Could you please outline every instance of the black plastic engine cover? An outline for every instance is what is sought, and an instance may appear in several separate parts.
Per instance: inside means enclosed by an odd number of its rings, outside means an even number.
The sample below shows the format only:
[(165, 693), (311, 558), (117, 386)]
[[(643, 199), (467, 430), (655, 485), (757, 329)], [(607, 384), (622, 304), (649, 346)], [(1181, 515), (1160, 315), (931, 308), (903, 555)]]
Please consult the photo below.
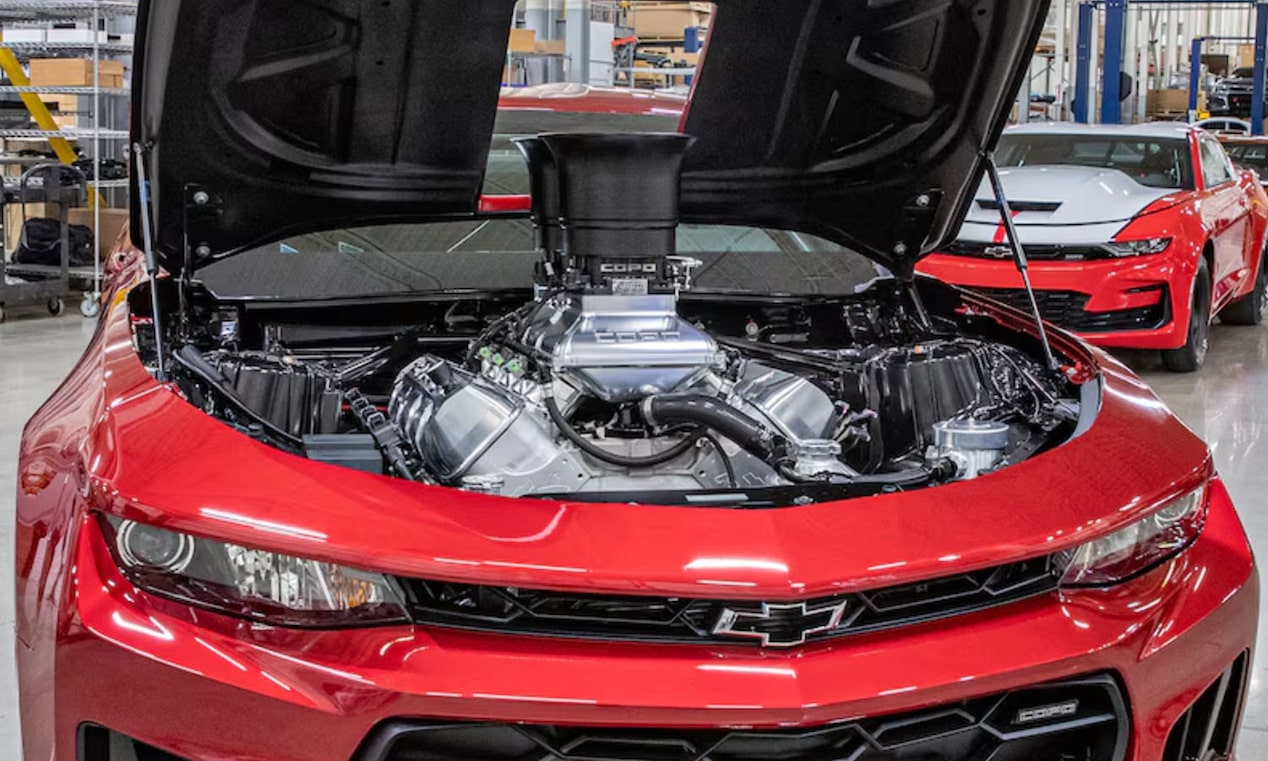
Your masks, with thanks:
[(236, 393), (248, 406), (280, 429), (298, 437), (308, 434), (332, 433), (336, 431), (342, 404), (342, 395), (324, 378), (302, 367), (287, 365), (274, 359), (236, 356), (224, 359), (218, 365), (219, 369), (232, 384)]
[(1002, 400), (995, 399), (988, 369), (991, 365), (989, 351), (984, 345), (972, 341), (952, 340), (936, 340), (908, 347), (885, 349), (865, 364), (861, 379), (871, 392), (868, 405), (879, 413), (887, 457), (897, 457), (924, 449), (932, 440), (932, 428), (935, 423), (953, 418), (969, 410), (989, 406)]

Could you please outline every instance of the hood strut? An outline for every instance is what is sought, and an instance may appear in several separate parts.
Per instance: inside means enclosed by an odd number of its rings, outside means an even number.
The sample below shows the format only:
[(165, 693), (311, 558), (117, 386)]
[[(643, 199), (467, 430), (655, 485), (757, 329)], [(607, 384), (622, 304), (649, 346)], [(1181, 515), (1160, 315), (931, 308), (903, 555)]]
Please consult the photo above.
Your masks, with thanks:
[(151, 295), (152, 321), (155, 337), (155, 346), (157, 354), (157, 366), (156, 379), (161, 382), (166, 380), (163, 338), (163, 329), (159, 303), (158, 284), (159, 265), (154, 249), (151, 221), (152, 215), (150, 188), (148, 183), (145, 148), (138, 142), (133, 145), (139, 195), (144, 251)]
[(1024, 288), (1028, 297), (1047, 365), (1053, 372), (1060, 372), (1060, 365), (1054, 356), (1044, 323), (1030, 278), (1028, 260), (1014, 224), (1013, 214), (999, 175), (993, 152), (986, 152), (985, 157), (986, 171), (994, 194), (1008, 242), (1013, 254), (1014, 263), (1022, 278)]

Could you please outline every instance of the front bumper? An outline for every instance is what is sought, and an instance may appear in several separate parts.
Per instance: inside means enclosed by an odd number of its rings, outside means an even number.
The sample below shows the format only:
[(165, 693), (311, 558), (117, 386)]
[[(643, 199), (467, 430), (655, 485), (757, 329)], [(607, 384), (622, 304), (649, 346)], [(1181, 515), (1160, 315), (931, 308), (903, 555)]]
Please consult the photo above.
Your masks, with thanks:
[(1120, 685), (1128, 716), (1125, 758), (1161, 760), (1172, 729), (1189, 708), (1254, 642), (1259, 588), (1247, 541), (1223, 486), (1214, 482), (1208, 523), (1201, 538), (1179, 559), (1115, 589), (1055, 594), (964, 617), (776, 653), (747, 648), (591, 643), (403, 627), (326, 632), (301, 632), (264, 628), (150, 599), (122, 581), (92, 520), (82, 522), (76, 560), (74, 601), (57, 643), (51, 722), (28, 710), (48, 689), (23, 668), (23, 719), (27, 758), (77, 759), (76, 743), (103, 726), (189, 761), (362, 761), (370, 737), (399, 722), (489, 722), (555, 726), (682, 730), (810, 727), (905, 713), (1069, 679), (1104, 676)]
[[(1030, 275), (1036, 292), (1079, 296), (1081, 314), (1069, 324), (1062, 324), (1062, 314), (1054, 321), (1060, 327), (1071, 330), (1090, 343), (1104, 348), (1179, 349), (1186, 341), (1191, 310), (1190, 298), (1194, 273), (1174, 255), (1162, 254), (1119, 260), (1072, 262), (1030, 262)], [(1011, 260), (999, 261), (935, 253), (918, 264), (919, 272), (961, 287), (984, 290), (1018, 291), (1022, 288), (1019, 274)], [(1131, 315), (1155, 314), (1157, 322), (1141, 328), (1115, 329)], [(1080, 329), (1082, 326), (1095, 326), (1092, 330)]]

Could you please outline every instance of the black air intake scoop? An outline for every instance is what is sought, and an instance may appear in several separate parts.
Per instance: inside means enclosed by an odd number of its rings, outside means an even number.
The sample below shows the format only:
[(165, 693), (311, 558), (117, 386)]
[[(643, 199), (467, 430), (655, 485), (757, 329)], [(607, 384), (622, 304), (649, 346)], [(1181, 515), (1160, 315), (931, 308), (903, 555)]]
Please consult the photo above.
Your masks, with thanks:
[(607, 293), (624, 281), (641, 280), (653, 289), (668, 287), (665, 258), (675, 255), (682, 167), (693, 138), (673, 133), (598, 134), (553, 133), (516, 142), (530, 166), (534, 224), (539, 228), (539, 240), (552, 264), (547, 285)]

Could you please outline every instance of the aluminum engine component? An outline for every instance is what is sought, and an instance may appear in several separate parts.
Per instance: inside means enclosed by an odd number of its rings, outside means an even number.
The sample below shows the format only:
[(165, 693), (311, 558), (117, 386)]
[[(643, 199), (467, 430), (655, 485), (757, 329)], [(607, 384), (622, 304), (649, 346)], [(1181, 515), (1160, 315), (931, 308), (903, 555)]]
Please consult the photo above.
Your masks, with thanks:
[(842, 446), (833, 438), (843, 415), (826, 392), (805, 378), (755, 362), (748, 362), (731, 396), (732, 405), (778, 432), (789, 441), (796, 460), (794, 471), (798, 476), (811, 477), (826, 474), (849, 476), (859, 475), (840, 460)]
[(996, 467), (1004, 457), (1008, 446), (1010, 429), (1005, 423), (968, 420), (953, 420), (936, 423), (933, 427), (935, 442), (930, 451), (930, 459), (948, 458), (957, 465), (960, 478), (971, 479)]
[(551, 355), (553, 372), (608, 403), (636, 401), (652, 394), (682, 390), (709, 372), (718, 360), (718, 347), (713, 338), (678, 316), (673, 295), (585, 295), (548, 301), (532, 318), (522, 341)]
[[(508, 390), (476, 376), (440, 358), (428, 355), (409, 365), (397, 378), (389, 408), (390, 417), (418, 450), (430, 472), (444, 482), (453, 482), (469, 475), (499, 474), (509, 481), (518, 473), (546, 468), (558, 454), (550, 427), (536, 416), (526, 413), (525, 401)], [(486, 465), (478, 471), (472, 471), (478, 460)]]
[[(779, 485), (781, 480), (767, 464), (725, 441), (721, 452), (705, 441), (682, 457), (654, 468), (635, 470), (611, 466), (591, 459), (557, 436), (548, 415), (537, 403), (488, 378), (476, 375), (438, 357), (425, 357), (408, 366), (396, 379), (389, 415), (422, 456), (427, 470), (442, 482), (470, 490), (511, 496), (611, 492), (718, 489), (730, 486), (726, 464), (729, 458), (738, 485), (753, 487)], [(657, 439), (595, 439), (596, 445), (627, 458), (644, 457), (676, 445), (682, 438), (670, 436)]]

